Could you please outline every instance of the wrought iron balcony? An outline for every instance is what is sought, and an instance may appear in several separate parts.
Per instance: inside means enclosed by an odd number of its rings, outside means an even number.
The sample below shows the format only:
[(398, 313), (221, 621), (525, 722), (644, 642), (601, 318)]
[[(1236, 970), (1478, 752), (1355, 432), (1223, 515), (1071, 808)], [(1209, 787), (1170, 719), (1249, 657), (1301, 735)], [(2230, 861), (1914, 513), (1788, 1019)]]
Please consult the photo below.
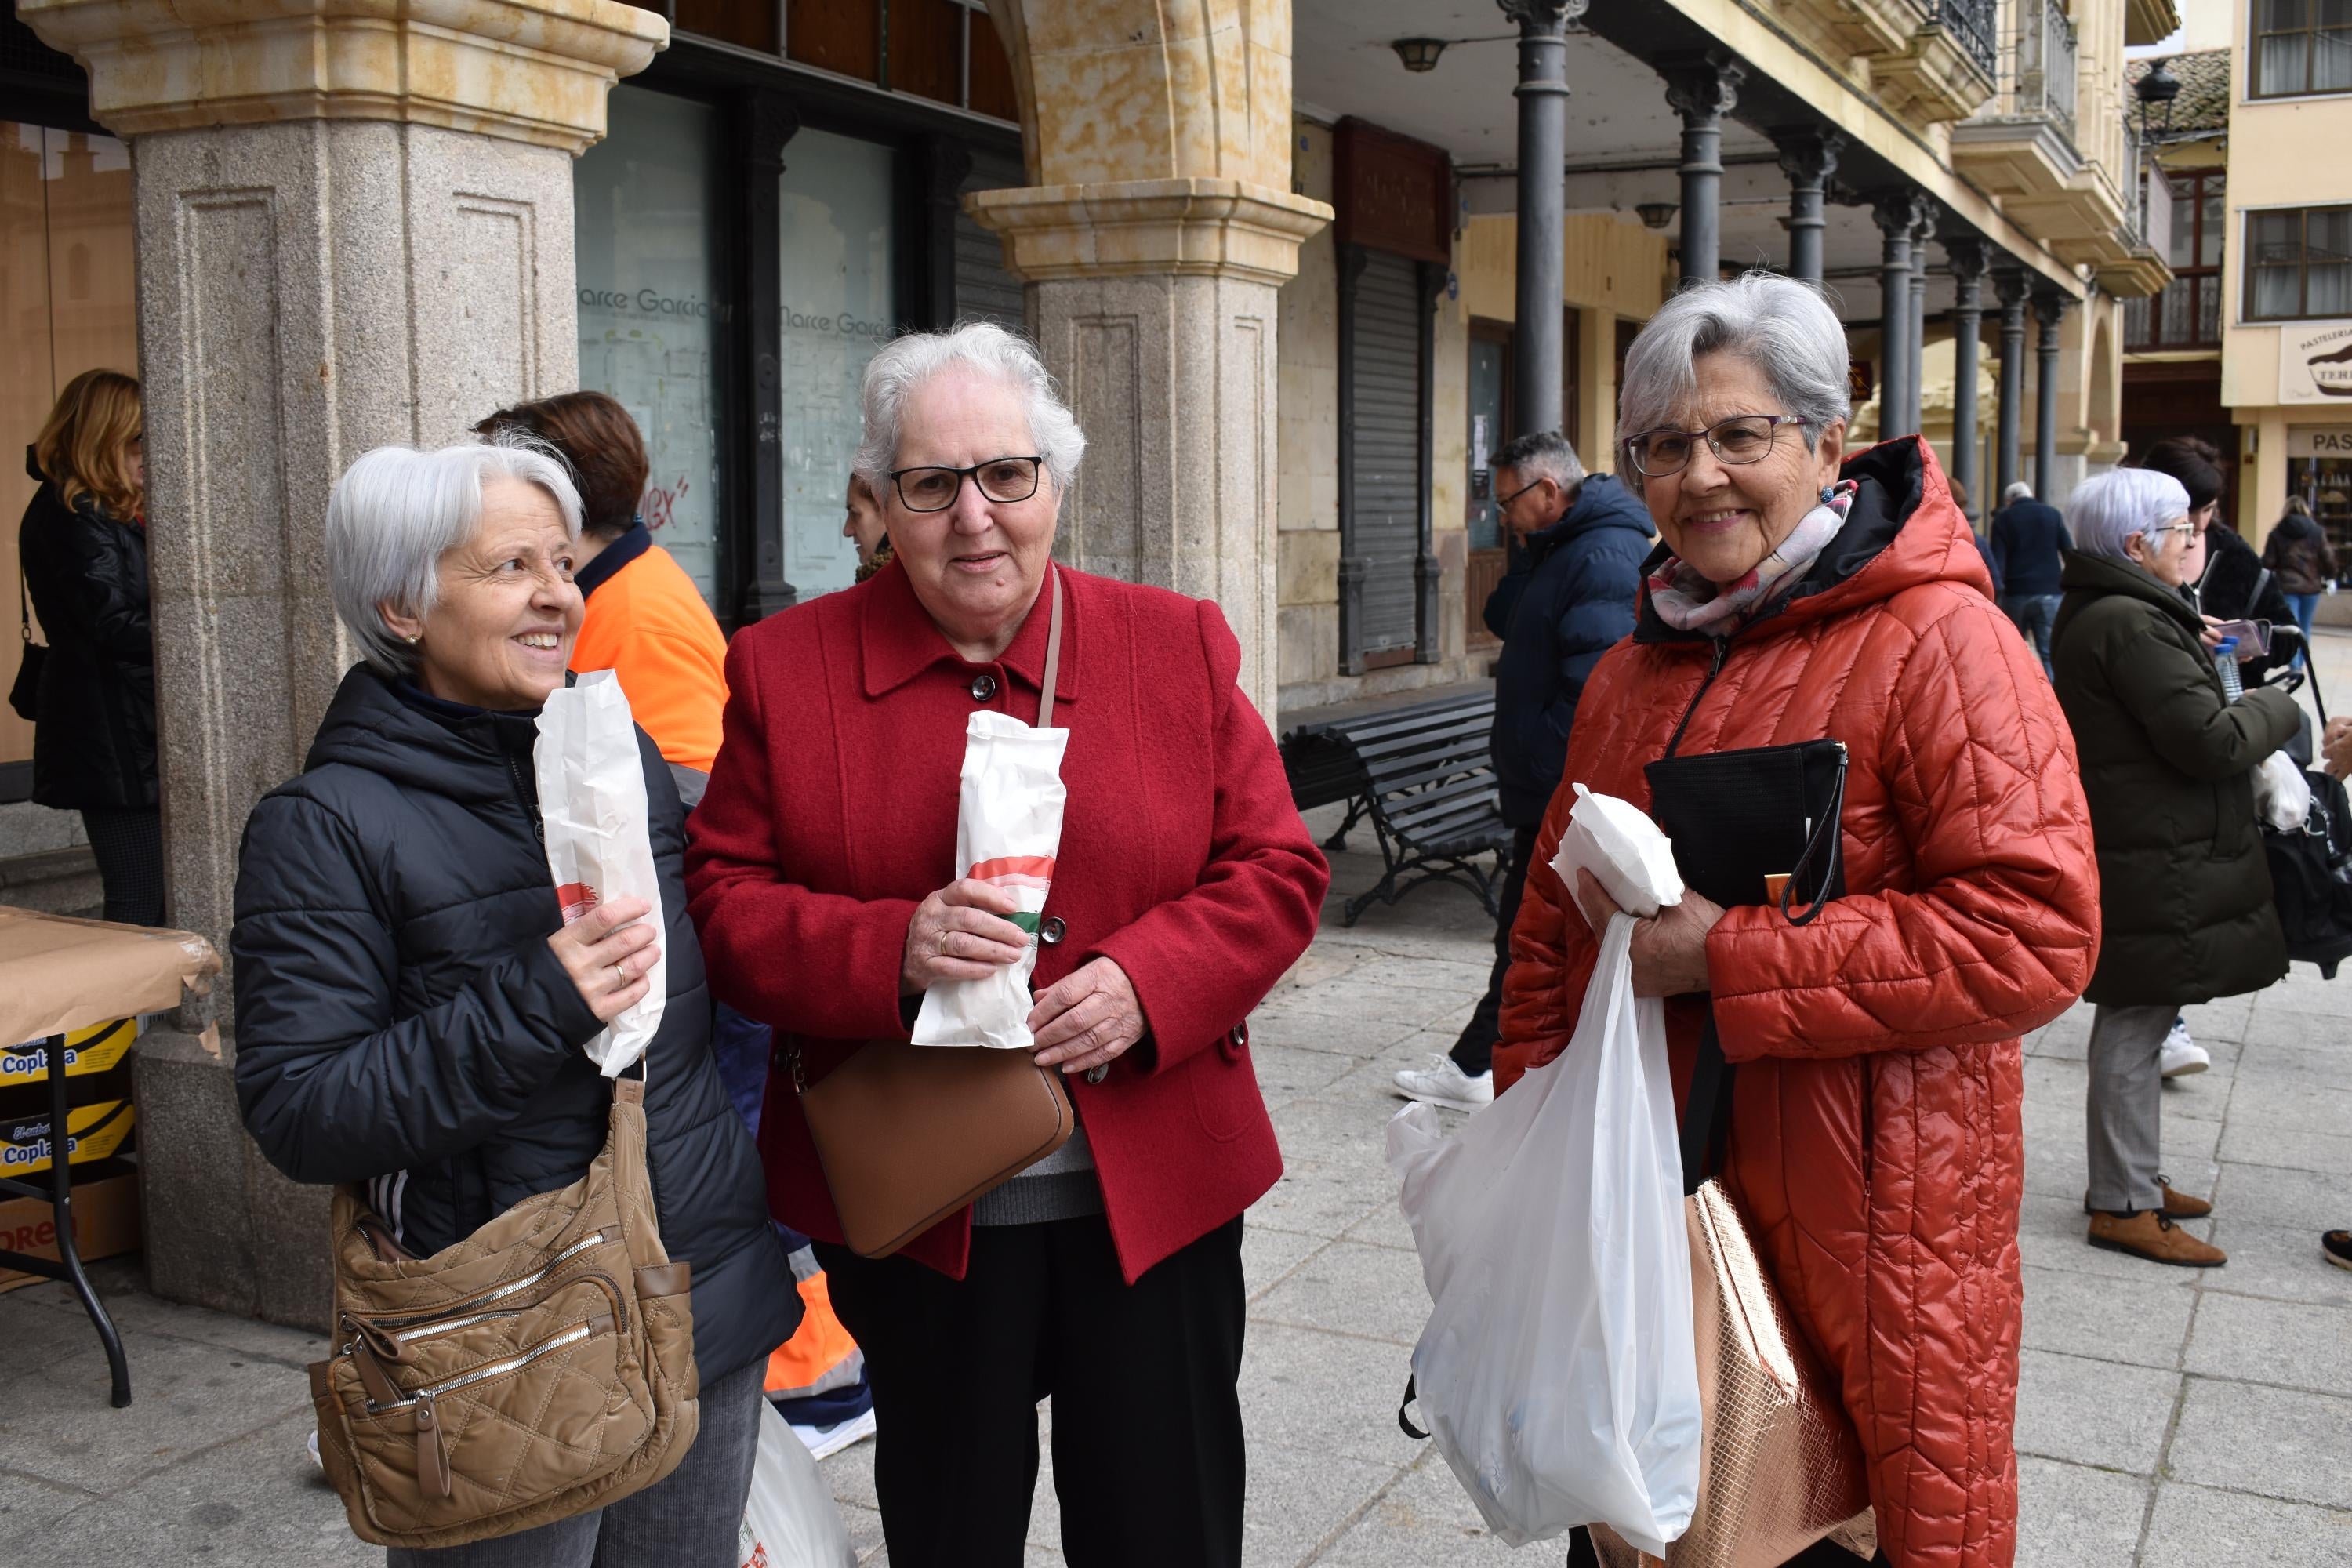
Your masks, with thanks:
[(1999, 0), (1930, 0), (1927, 7), (1930, 23), (1944, 27), (1989, 77), (1996, 76), (1999, 49)]

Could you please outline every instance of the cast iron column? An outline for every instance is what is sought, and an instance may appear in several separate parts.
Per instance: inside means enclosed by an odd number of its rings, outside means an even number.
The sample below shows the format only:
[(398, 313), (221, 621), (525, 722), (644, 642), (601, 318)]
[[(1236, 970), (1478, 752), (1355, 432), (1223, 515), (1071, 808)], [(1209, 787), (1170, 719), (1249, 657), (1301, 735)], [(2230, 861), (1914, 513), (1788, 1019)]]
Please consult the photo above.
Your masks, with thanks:
[(1922, 204), (1923, 220), (1913, 231), (1910, 277), (1907, 289), (1906, 329), (1909, 340), (1907, 360), (1909, 377), (1906, 392), (1907, 430), (1924, 432), (1924, 322), (1928, 247), (1934, 222), (1932, 204)]
[(1979, 488), (1977, 408), (1978, 388), (1978, 353), (1981, 333), (1981, 283), (1987, 268), (1985, 242), (1979, 238), (1953, 237), (1943, 240), (1948, 268), (1957, 285), (1954, 318), (1954, 398), (1950, 477), (1969, 497), (1971, 521), (1994, 510)]
[(1883, 236), (1881, 279), (1882, 293), (1878, 440), (1907, 433), (1904, 418), (1911, 404), (1910, 331), (1909, 327), (1912, 237), (1917, 226), (1923, 199), (1915, 192), (1883, 193), (1873, 200), (1873, 216)]
[(1841, 132), (1807, 127), (1778, 133), (1775, 138), (1780, 155), (1780, 165), (1790, 183), (1789, 275), (1817, 285), (1822, 278), (1825, 224), (1824, 209), (1825, 189), (1847, 139)]
[(1661, 68), (1667, 82), (1666, 100), (1682, 116), (1680, 276), (1682, 283), (1718, 280), (1720, 268), (1721, 118), (1737, 104), (1738, 89), (1747, 72), (1742, 65), (1722, 51), (1710, 51), (1703, 57), (1669, 63)]
[(2021, 414), (2022, 399), (2027, 280), (2021, 270), (2003, 269), (1994, 273), (1996, 294), (2001, 306), (2000, 402), (1997, 418), (1997, 476), (1994, 494), (1986, 502), (1990, 510), (2005, 503), (2008, 489), (2021, 479)]
[(1502, 11), (1518, 25), (1517, 142), (1516, 321), (1514, 326), (1515, 412), (1518, 434), (1559, 429), (1563, 418), (1564, 181), (1566, 106), (1569, 91), (1564, 80), (1565, 26), (1583, 14), (1589, 0), (1500, 0)]
[(2060, 329), (2066, 300), (2061, 296), (2044, 293), (2036, 295), (2033, 305), (2039, 324), (2035, 465), (2033, 483), (2037, 499), (2053, 503), (2053, 470), (2057, 437)]

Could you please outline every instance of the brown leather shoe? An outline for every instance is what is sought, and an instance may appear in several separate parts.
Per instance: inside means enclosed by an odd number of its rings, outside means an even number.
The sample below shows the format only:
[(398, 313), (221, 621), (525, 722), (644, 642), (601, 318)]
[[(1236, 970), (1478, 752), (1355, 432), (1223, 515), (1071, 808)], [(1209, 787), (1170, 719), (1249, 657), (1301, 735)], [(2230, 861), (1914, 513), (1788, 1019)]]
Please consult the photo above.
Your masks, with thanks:
[(2170, 1220), (2153, 1211), (2138, 1211), (2126, 1215), (2097, 1213), (2091, 1217), (2087, 1238), (2091, 1246), (2136, 1256), (2161, 1264), (2204, 1268), (2220, 1267), (2227, 1262), (2226, 1253), (2175, 1226)]
[[(2205, 1218), (2213, 1212), (2213, 1205), (2208, 1201), (2179, 1193), (2170, 1187), (2166, 1177), (2159, 1175), (2158, 1179), (2160, 1190), (2160, 1214), (2167, 1219), (2174, 1221)], [(2085, 1215), (2097, 1213), (2086, 1194), (2084, 1205)]]

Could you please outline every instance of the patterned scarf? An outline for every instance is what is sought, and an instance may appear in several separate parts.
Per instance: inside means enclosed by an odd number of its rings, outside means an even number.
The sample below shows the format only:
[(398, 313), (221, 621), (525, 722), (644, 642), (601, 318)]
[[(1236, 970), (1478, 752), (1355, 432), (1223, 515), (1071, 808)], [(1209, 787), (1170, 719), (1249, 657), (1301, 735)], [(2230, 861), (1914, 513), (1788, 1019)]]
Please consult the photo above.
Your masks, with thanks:
[(1677, 629), (1726, 637), (1778, 609), (1786, 596), (1774, 592), (1783, 583), (1791, 592), (1844, 523), (1858, 487), (1850, 479), (1836, 486), (1830, 499), (1808, 511), (1790, 535), (1754, 568), (1733, 583), (1717, 585), (1671, 555), (1649, 579), (1651, 602), (1663, 620)]

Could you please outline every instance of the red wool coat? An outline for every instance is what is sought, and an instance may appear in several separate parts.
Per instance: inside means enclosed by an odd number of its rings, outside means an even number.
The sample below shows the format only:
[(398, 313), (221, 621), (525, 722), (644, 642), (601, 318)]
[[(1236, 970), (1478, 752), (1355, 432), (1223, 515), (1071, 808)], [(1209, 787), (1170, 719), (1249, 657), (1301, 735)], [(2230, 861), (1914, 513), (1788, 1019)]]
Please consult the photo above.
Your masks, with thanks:
[[(1990, 582), (1940, 472), (1916, 437), (1864, 452), (1846, 468), (1864, 483), (1847, 529), (1824, 555), (1841, 579), (1732, 638), (1712, 681), (1713, 644), (1667, 628), (1644, 600), (1635, 636), (1602, 658), (1580, 701), (1564, 777), (1648, 808), (1644, 773), (1688, 712), (1681, 755), (1835, 737), (1851, 752), (1843, 837), (1847, 894), (1802, 929), (1760, 906), (1729, 910), (1706, 942), (1713, 1005), (1727, 1058), (1738, 1064), (1726, 1180), (1789, 1307), (1838, 1381), (1861, 1437), (1883, 1550), (1896, 1568), (2004, 1568), (2015, 1556), (2016, 1468), (2012, 1436), (2022, 1297), (2017, 1228), (2024, 1168), (2021, 1036), (2063, 1012), (2093, 973), (2098, 942), (2098, 888), (2091, 831), (2070, 731), (2034, 657), (1987, 596)], [(1550, 865), (1574, 797), (1564, 786), (1545, 819), (1514, 935), (1496, 1062), (1498, 1088), (1566, 1048), (1594, 961), (1596, 945)], [(1686, 1083), (1703, 1012), (1680, 1000), (1669, 1004), (1669, 1045), (1678, 1083)]]
[[(1068, 802), (1047, 914), (1065, 923), (1064, 941), (1040, 947), (1033, 984), (1040, 992), (1099, 954), (1114, 959), (1132, 981), (1151, 1034), (1096, 1084), (1067, 1079), (1088, 1135), (1117, 1252), (1130, 1283), (1154, 1263), (1240, 1214), (1279, 1178), (1282, 1162), (1247, 1053), (1246, 1016), (1313, 939), (1328, 870), (1296, 811), (1268, 726), (1237, 688), (1239, 646), (1214, 605), (1063, 569), (1066, 614), (1055, 717), (1071, 733), (1062, 770)], [(798, 1042), (814, 1079), (872, 1037), (907, 1037), (898, 986), (906, 930), (919, 900), (954, 879), (960, 773), (969, 714), (983, 706), (1035, 722), (1048, 616), (1045, 593), (1000, 660), (973, 666), (955, 655), (895, 564), (861, 584), (774, 616), (736, 637), (728, 659), (725, 739), (705, 797), (689, 820), (688, 887), (715, 994)], [(822, 1239), (840, 1240), (839, 1224), (788, 1078), (773, 1073), (761, 1131), (773, 1212), (789, 1226)], [(961, 1279), (969, 1254), (968, 1210), (917, 1238), (904, 1255)]]

